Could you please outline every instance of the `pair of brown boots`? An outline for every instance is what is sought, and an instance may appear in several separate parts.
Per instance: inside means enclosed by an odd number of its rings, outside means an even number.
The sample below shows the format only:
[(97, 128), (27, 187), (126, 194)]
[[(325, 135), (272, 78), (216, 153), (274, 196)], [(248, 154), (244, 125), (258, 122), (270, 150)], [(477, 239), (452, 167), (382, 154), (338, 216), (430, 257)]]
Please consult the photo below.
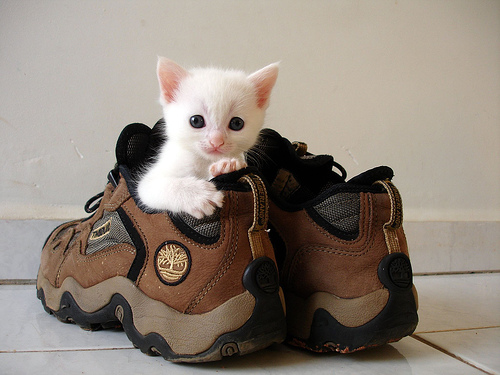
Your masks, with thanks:
[(418, 322), (416, 295), (402, 222), (401, 197), (391, 181), (393, 174), (389, 167), (377, 167), (345, 182), (346, 172), (328, 155), (311, 155), (303, 143), (291, 143), (271, 129), (262, 130), (258, 144), (248, 154), (250, 167), (212, 179), (225, 196), (224, 206), (213, 215), (199, 220), (190, 216), (147, 211), (137, 197), (134, 177), (158, 148), (162, 122), (152, 129), (142, 124), (131, 124), (122, 131), (117, 144), (117, 166), (110, 172), (105, 191), (87, 203), (88, 218), (65, 223), (54, 230), (44, 245), (37, 283), (38, 296), (49, 313), (87, 329), (122, 326), (130, 340), (145, 353), (162, 355), (166, 360), (182, 362), (201, 362), (217, 360), (225, 356), (246, 354), (283, 341), (313, 351), (350, 352), (399, 340), (413, 332)]

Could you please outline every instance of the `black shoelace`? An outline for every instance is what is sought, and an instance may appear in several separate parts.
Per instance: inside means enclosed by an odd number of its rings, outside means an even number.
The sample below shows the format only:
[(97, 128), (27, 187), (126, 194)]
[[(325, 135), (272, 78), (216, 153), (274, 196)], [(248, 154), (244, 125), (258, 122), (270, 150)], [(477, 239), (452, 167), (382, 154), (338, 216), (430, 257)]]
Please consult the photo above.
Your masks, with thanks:
[(104, 195), (104, 192), (100, 192), (94, 196), (89, 199), (84, 206), (84, 210), (88, 213), (92, 213), (97, 210), (100, 204), (101, 200)]

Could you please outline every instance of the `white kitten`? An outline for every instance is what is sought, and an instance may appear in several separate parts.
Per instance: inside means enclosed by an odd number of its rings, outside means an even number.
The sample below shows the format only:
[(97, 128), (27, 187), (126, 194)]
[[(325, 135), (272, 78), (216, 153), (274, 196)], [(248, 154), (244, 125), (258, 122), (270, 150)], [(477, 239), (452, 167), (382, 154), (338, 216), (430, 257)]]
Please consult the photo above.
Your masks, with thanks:
[(160, 102), (163, 108), (167, 140), (160, 151), (159, 156), (140, 179), (138, 185), (138, 193), (142, 202), (152, 209), (167, 210), (174, 213), (184, 212), (198, 218), (212, 214), (216, 207), (221, 207), (223, 203), (223, 193), (217, 190), (214, 184), (208, 181), (212, 177), (237, 170), (246, 166), (244, 153), (254, 145), (264, 121), (265, 111), (269, 104), (270, 93), (276, 81), (278, 72), (278, 64), (272, 64), (248, 76), (241, 71), (227, 71), (215, 69), (196, 69), (188, 71), (169, 59), (159, 57), (157, 71), (160, 88)]

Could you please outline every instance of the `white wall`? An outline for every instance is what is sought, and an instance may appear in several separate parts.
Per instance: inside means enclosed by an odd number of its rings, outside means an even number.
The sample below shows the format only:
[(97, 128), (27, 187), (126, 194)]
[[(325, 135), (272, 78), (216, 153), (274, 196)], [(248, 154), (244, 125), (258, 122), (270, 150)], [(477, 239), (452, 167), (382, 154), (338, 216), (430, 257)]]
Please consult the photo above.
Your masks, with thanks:
[(85, 201), (104, 187), (107, 172), (113, 167), (115, 141), (122, 128), (130, 122), (143, 122), (151, 126), (161, 116), (155, 72), (157, 55), (165, 55), (187, 66), (219, 65), (252, 71), (279, 59), (282, 63), (278, 83), (272, 99), (267, 124), (291, 139), (306, 140), (312, 152), (333, 154), (352, 176), (379, 164), (392, 165), (405, 202), (406, 218), (415, 221), (500, 221), (500, 1), (482, 0), (292, 1), (288, 0), (204, 1), (49, 1), (1, 0), (0, 9), (0, 219), (74, 218), (82, 216)]

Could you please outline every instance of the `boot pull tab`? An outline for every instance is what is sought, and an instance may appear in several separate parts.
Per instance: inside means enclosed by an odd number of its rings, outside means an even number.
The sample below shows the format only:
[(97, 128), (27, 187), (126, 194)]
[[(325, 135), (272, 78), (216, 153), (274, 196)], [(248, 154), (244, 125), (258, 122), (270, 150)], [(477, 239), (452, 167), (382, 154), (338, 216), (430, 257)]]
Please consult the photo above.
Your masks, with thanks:
[(252, 225), (248, 231), (248, 235), (252, 253), (254, 259), (261, 257), (266, 256), (264, 242), (262, 236), (267, 236), (266, 228), (267, 229), (269, 206), (267, 192), (264, 183), (260, 177), (251, 173), (240, 178), (239, 182), (247, 183), (251, 188), (254, 200), (254, 216)]
[(294, 147), (296, 152), (299, 157), (306, 155), (308, 147), (306, 143), (298, 141), (294, 141), (293, 143), (292, 141), (292, 146)]
[(390, 180), (380, 180), (375, 182), (375, 184), (379, 184), (383, 186), (389, 195), (391, 207), (391, 213), (389, 221), (383, 225), (386, 244), (388, 248), (389, 253), (401, 252), (399, 241), (397, 235), (397, 230), (402, 227), (403, 218), (402, 199), (398, 190)]

